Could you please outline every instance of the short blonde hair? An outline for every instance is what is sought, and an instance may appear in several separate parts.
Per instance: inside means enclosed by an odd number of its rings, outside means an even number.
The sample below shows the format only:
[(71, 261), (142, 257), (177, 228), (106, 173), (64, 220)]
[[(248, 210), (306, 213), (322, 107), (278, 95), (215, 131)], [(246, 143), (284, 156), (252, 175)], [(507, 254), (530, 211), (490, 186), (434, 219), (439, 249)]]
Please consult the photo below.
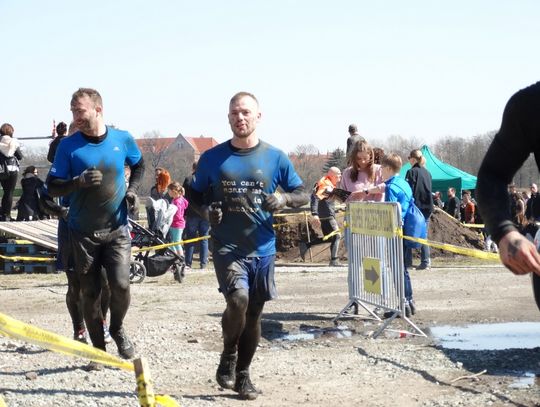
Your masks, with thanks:
[(402, 167), (402, 160), (400, 156), (398, 154), (394, 153), (389, 153), (382, 158), (381, 162), (381, 166), (390, 168), (394, 173), (396, 173), (400, 171)]
[(90, 88), (80, 88), (72, 94), (71, 105), (72, 107), (78, 100), (79, 99), (85, 97), (83, 96), (88, 96), (92, 101), (94, 104), (94, 106), (98, 106), (103, 107), (102, 98), (100, 94), (97, 90)]

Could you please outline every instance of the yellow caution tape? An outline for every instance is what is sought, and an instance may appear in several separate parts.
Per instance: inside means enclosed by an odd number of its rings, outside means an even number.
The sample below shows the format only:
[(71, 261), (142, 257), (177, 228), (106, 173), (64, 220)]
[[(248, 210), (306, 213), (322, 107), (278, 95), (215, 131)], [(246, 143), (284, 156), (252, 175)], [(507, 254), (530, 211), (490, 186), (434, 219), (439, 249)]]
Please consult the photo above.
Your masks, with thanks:
[(283, 217), (294, 216), (310, 214), (309, 212), (305, 211), (304, 212), (288, 213), (283, 213), (273, 214), (273, 217)]
[(328, 234), (324, 236), (323, 236), (322, 240), (325, 241), (329, 239), (331, 237), (337, 234), (339, 234), (343, 232), (344, 231), (344, 227), (343, 227)]
[(155, 406), (155, 396), (152, 389), (152, 383), (148, 381), (148, 380), (145, 376), (145, 372), (141, 372), (136, 378), (137, 385), (137, 389), (139, 404), (142, 407), (151, 407)]
[(91, 346), (33, 326), (14, 319), (4, 314), (0, 313), (0, 334), (10, 337), (23, 340), (49, 350), (64, 354), (89, 359), (107, 365), (130, 371), (134, 371), (134, 367), (132, 362), (122, 360), (106, 352)]
[[(27, 342), (58, 353), (85, 358), (106, 365), (129, 371), (135, 371), (133, 362), (121, 359), (106, 352), (89, 345), (53, 333), (22, 322), (0, 313), (0, 334), (9, 337), (26, 341)], [(178, 403), (168, 395), (155, 395), (155, 403), (151, 406), (174, 407), (181, 407)], [(6, 407), (6, 405), (0, 395), (0, 407)]]
[(464, 226), (471, 228), (483, 228), (486, 226), (483, 224), (478, 224), (462, 223), (457, 219), (453, 216), (445, 211), (441, 209), (438, 209), (437, 212), (441, 212), (442, 213), (448, 217), (455, 220), (456, 222), (460, 223)]
[(486, 260), (490, 260), (499, 261), (499, 255), (495, 253), (487, 252), (481, 250), (475, 249), (465, 248), (453, 245), (430, 241), (426, 239), (410, 237), (410, 236), (403, 235), (401, 229), (398, 233), (403, 239), (416, 242), (432, 247), (455, 253), (468, 256)]
[(179, 405), (174, 399), (167, 395), (155, 395), (156, 407), (160, 406), (163, 407), (180, 407), (180, 403)]
[[(402, 228), (396, 228), (395, 234), (399, 236), (403, 239), (415, 242), (421, 243), (421, 244), (436, 248), (454, 253), (464, 255), (481, 259), (488, 260), (499, 261), (499, 255), (495, 253), (487, 252), (481, 250), (475, 249), (465, 248), (449, 244), (441, 243), (427, 240), (427, 239), (416, 238), (409, 236), (403, 234)], [(333, 232), (329, 235), (326, 235), (329, 237), (337, 232)], [(344, 228), (348, 227), (344, 223)]]
[(203, 240), (209, 239), (211, 237), (209, 236), (202, 236), (204, 237), (200, 237), (181, 241), (178, 242), (166, 243), (154, 246), (144, 247), (145, 248), (133, 249), (132, 247), (131, 253), (135, 253), (153, 250), (157, 250), (183, 244), (191, 243)]
[(53, 262), (57, 259), (53, 258), (41, 257), (20, 256), (5, 256), (0, 254), (0, 259), (15, 261), (24, 261), (45, 262)]

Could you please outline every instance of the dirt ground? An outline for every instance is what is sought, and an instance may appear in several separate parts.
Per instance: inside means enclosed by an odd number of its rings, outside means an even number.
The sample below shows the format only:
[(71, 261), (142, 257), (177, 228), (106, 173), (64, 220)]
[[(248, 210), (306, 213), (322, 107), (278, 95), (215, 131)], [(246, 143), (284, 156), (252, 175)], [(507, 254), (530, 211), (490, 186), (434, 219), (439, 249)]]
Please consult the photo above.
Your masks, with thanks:
[[(430, 333), (433, 327), (520, 322), (540, 323), (540, 314), (534, 302), (529, 277), (516, 277), (499, 265), (433, 250), (431, 271), (412, 270), (411, 275), (418, 311), (412, 320), (427, 334), (427, 338), (408, 335), (399, 339), (389, 332), (374, 340), (371, 335), (381, 325), (369, 319), (363, 310), (359, 318), (347, 317), (335, 324), (333, 320), (348, 302), (347, 267), (328, 268), (329, 252), (327, 245), (315, 246), (311, 252), (312, 263), (303, 263), (299, 257), (298, 240), (307, 239), (306, 218), (301, 214), (277, 219), (279, 265), (275, 271), (279, 298), (266, 305), (262, 323), (262, 339), (252, 365), (252, 379), (262, 393), (255, 402), (238, 401), (234, 392), (221, 389), (214, 378), (221, 348), (220, 320), (224, 305), (212, 270), (190, 270), (183, 284), (177, 284), (169, 274), (132, 285), (132, 303), (126, 319), (126, 328), (136, 345), (138, 355), (148, 358), (156, 392), (170, 395), (183, 406), (328, 406), (338, 403), (343, 406), (540, 406), (540, 348), (492, 350), (464, 350), (444, 348)], [(87, 361), (53, 353), (23, 342), (0, 336), (0, 395), (8, 406), (138, 406), (133, 373), (108, 368), (97, 372), (84, 371)], [(71, 329), (64, 299), (66, 288), (65, 276), (52, 274), (0, 275), (0, 311), (21, 320), (69, 337)], [(434, 241), (481, 249), (484, 243), (478, 231), (466, 228), (443, 213), (436, 212), (430, 222), (429, 238)], [(402, 320), (395, 320), (389, 327), (400, 330), (410, 329)], [(307, 219), (311, 236), (320, 235), (320, 230)], [(108, 345), (108, 351), (116, 355), (115, 345)], [(341, 257), (346, 264), (346, 252), (342, 246)], [(477, 377), (467, 377), (485, 371)]]
[[(382, 336), (375, 340), (369, 336), (378, 325), (366, 319), (344, 318), (339, 325), (353, 334), (340, 339), (335, 335), (333, 319), (347, 303), (347, 269), (298, 265), (294, 267), (278, 267), (276, 275), (279, 298), (267, 304), (262, 321), (263, 337), (252, 365), (252, 380), (263, 392), (255, 402), (239, 401), (232, 391), (220, 389), (214, 378), (221, 348), (220, 318), (224, 305), (212, 271), (190, 271), (184, 283), (178, 285), (169, 274), (132, 285), (132, 303), (126, 319), (126, 328), (136, 344), (138, 354), (149, 360), (156, 392), (170, 395), (183, 406), (328, 406), (338, 404), (342, 406), (540, 406), (540, 382), (515, 387), (516, 381), (525, 373), (540, 375), (540, 348), (474, 351), (444, 349), (432, 338), (408, 337), (397, 339)], [(414, 322), (428, 333), (434, 326), (525, 321), (540, 322), (540, 314), (534, 303), (528, 277), (516, 277), (502, 267), (436, 259), (432, 271), (411, 271), (418, 309)], [(132, 373), (110, 368), (95, 372), (84, 371), (87, 361), (45, 351), (17, 340), (0, 337), (0, 394), (8, 406), (136, 406), (135, 381)], [(67, 336), (71, 334), (64, 298), (66, 284), (64, 275), (0, 275), (0, 311), (18, 319)], [(287, 336), (311, 331), (326, 333), (316, 338)], [(488, 371), (476, 378), (459, 378), (484, 371)], [(407, 328), (398, 320), (391, 325), (395, 328)], [(116, 354), (115, 345), (108, 345), (108, 352)]]

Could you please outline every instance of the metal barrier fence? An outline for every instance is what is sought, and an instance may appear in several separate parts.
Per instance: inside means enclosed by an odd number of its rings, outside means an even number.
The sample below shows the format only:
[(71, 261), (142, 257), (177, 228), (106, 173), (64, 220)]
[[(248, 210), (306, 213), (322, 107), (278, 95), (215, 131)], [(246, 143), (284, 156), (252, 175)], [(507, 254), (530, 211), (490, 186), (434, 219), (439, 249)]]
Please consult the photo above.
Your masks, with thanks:
[(350, 202), (347, 207), (345, 238), (349, 261), (348, 278), (349, 302), (333, 321), (337, 321), (345, 315), (350, 316), (349, 310), (354, 306), (356, 313), (359, 305), (368, 312), (373, 319), (383, 321), (376, 311), (386, 311), (392, 314), (372, 336), (376, 338), (395, 318), (400, 317), (415, 329), (417, 335), (426, 336), (405, 314), (404, 270), (401, 211), (399, 203)]

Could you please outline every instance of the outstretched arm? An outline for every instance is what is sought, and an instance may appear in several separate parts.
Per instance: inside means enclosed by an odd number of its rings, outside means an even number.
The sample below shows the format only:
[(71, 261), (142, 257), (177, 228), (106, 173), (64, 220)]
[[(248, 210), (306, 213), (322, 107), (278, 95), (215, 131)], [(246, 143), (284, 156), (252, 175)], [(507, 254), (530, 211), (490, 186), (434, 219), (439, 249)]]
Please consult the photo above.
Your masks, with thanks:
[(540, 85), (535, 85), (519, 92), (512, 97), (506, 105), (500, 130), (494, 138), (484, 158), (479, 171), (476, 190), (480, 213), (494, 241), (499, 243), (501, 262), (515, 274), (522, 274), (533, 272), (540, 275), (540, 257), (534, 245), (521, 235), (511, 220), (510, 203), (507, 187), (512, 180), (515, 174), (532, 152), (537, 153), (540, 135), (538, 131), (540, 120), (536, 110), (540, 100)]

